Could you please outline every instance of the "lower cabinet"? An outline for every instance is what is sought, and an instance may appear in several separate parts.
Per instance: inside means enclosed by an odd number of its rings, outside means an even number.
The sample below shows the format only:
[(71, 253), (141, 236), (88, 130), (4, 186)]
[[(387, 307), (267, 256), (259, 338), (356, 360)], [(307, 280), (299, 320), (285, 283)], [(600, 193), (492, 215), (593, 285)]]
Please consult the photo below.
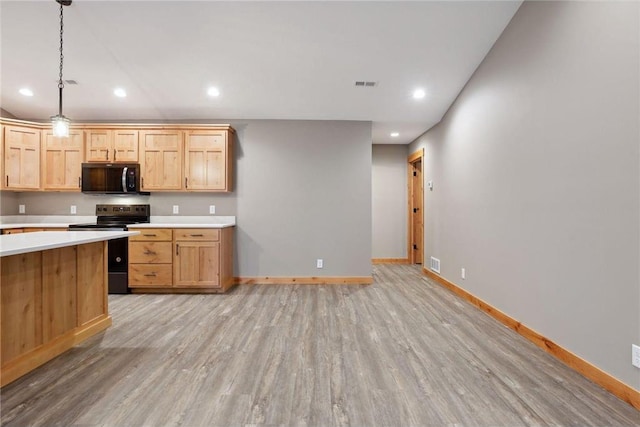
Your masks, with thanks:
[(172, 229), (141, 229), (140, 235), (129, 237), (129, 264), (128, 271), (129, 287), (134, 288), (172, 288)]
[(135, 292), (224, 292), (233, 285), (233, 227), (217, 229), (141, 229), (141, 234), (129, 239), (129, 287)]

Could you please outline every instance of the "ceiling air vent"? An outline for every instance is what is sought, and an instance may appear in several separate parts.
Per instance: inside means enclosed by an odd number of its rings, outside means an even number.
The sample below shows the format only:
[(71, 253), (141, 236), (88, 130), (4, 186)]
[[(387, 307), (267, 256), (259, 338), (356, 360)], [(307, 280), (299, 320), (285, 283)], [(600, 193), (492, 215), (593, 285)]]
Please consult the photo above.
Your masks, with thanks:
[(356, 87), (375, 87), (377, 83), (373, 81), (356, 81), (355, 84)]

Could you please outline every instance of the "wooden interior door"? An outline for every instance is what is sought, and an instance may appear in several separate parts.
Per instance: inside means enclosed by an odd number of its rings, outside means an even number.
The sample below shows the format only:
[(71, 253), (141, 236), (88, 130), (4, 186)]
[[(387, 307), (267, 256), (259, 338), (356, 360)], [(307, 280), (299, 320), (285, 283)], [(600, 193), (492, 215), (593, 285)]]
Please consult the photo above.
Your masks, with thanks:
[(408, 255), (410, 263), (415, 264), (422, 264), (424, 255), (423, 252), (424, 236), (423, 227), (424, 222), (423, 201), (424, 194), (423, 183), (423, 164), (422, 160), (423, 154), (423, 149), (411, 155), (408, 160), (408, 169), (409, 173), (408, 180), (409, 193), (408, 191), (409, 210), (408, 215), (409, 219), (408, 246)]

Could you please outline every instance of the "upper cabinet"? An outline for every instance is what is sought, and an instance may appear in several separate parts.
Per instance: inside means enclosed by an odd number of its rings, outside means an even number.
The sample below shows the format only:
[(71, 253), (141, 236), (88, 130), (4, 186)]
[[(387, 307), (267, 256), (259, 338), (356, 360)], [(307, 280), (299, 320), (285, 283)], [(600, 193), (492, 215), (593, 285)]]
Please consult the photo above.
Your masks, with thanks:
[(185, 189), (191, 191), (231, 191), (231, 171), (231, 144), (232, 140), (228, 130), (187, 130), (185, 134), (184, 162), (185, 180)]
[(85, 129), (86, 141), (86, 162), (138, 162), (139, 131), (127, 129)]
[(183, 130), (146, 130), (140, 132), (140, 151), (141, 181), (141, 189), (144, 191), (175, 191), (183, 189), (182, 176)]
[(84, 151), (84, 136), (82, 130), (75, 130), (71, 129), (68, 138), (61, 138), (53, 136), (51, 131), (44, 132), (44, 136), (42, 148), (42, 186), (44, 190), (73, 191), (79, 191), (81, 186), (81, 167)]
[(28, 122), (9, 119), (0, 119), (0, 163), (1, 189), (17, 191), (34, 190), (57, 191), (80, 191), (82, 162), (123, 163), (139, 163), (141, 171), (141, 190), (146, 192), (159, 191), (232, 192), (234, 130), (229, 125), (111, 124), (74, 124), (67, 139), (54, 137), (49, 124)]
[(4, 177), (3, 188), (17, 190), (38, 190), (40, 187), (40, 157), (41, 131), (30, 127), (10, 126), (4, 126)]

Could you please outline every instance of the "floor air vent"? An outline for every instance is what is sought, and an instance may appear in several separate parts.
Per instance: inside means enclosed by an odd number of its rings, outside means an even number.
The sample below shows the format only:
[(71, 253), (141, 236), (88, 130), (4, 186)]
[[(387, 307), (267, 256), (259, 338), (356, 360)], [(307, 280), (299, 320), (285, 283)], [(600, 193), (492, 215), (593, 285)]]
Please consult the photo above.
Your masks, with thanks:
[(438, 273), (440, 273), (440, 260), (436, 258), (432, 257), (430, 259), (430, 269), (435, 272)]

